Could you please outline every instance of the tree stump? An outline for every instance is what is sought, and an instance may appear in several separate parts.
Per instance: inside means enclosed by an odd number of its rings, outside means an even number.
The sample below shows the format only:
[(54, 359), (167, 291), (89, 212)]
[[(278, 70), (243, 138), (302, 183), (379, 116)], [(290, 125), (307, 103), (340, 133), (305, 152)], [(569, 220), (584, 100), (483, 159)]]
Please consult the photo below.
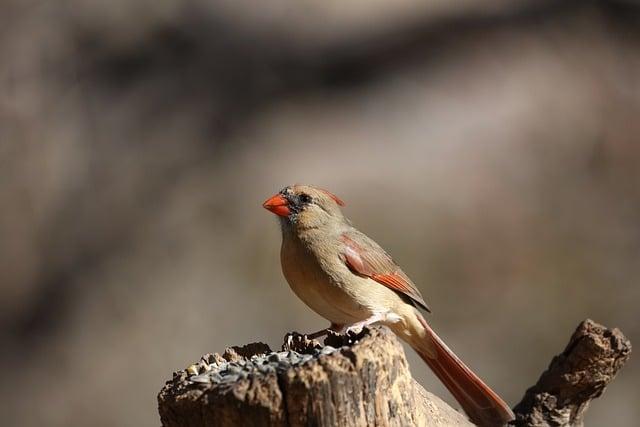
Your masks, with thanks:
[[(359, 334), (329, 335), (322, 344), (298, 334), (287, 334), (282, 351), (274, 352), (264, 343), (256, 343), (229, 348), (222, 354), (207, 354), (196, 364), (175, 373), (158, 394), (159, 409), (162, 425), (167, 427), (198, 426), (345, 426), (472, 426), (465, 416), (422, 388), (411, 376), (402, 346), (392, 332), (385, 327), (366, 328)], [(628, 358), (631, 350), (630, 344), (618, 330), (611, 331), (588, 320), (579, 326), (565, 351), (554, 359), (537, 384), (529, 389), (515, 411), (518, 425), (552, 426), (579, 425), (589, 401), (599, 395)], [(562, 418), (565, 424), (556, 424), (559, 418), (554, 416), (559, 411), (564, 414), (568, 411), (573, 415)]]

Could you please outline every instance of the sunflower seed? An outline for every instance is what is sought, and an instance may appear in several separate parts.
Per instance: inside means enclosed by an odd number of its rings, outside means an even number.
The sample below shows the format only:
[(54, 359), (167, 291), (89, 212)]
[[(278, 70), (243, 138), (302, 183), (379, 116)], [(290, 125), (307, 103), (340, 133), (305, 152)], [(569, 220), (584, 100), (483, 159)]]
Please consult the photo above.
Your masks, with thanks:
[(197, 376), (192, 376), (190, 379), (190, 381), (197, 383), (210, 383), (211, 381), (210, 377), (207, 375), (195, 375)]

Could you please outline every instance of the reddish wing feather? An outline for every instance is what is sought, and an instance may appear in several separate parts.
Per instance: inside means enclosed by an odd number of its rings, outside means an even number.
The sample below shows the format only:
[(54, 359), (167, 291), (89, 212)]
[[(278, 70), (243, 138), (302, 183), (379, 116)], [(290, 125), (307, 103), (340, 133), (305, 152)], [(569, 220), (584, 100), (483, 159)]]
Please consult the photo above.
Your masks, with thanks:
[(352, 232), (353, 237), (348, 233), (344, 233), (341, 238), (345, 246), (343, 252), (346, 263), (351, 270), (360, 275), (369, 277), (379, 283), (384, 285), (409, 297), (425, 310), (430, 311), (419, 291), (413, 283), (387, 253), (374, 242), (363, 234)]
[(406, 294), (410, 294), (414, 291), (410, 285), (401, 277), (397, 275), (393, 274), (372, 274), (371, 278), (392, 288)]

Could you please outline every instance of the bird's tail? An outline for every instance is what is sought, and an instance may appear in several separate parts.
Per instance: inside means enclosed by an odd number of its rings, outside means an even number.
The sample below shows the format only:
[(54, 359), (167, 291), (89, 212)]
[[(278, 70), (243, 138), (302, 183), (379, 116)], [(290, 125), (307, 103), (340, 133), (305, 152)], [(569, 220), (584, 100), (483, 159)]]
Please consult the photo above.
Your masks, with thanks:
[(514, 414), (506, 403), (460, 360), (435, 333), (421, 315), (417, 315), (418, 319), (426, 331), (426, 336), (418, 342), (412, 340), (411, 345), (437, 376), (460, 404), (473, 423), (483, 427), (494, 427), (503, 426), (514, 419)]

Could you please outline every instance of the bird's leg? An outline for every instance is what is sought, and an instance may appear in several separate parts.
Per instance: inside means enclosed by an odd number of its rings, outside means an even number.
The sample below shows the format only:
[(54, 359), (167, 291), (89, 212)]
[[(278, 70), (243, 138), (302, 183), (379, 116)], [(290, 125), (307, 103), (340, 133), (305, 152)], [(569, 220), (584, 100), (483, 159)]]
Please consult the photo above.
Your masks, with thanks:
[(302, 334), (295, 332), (291, 332), (286, 334), (284, 339), (283, 350), (290, 350), (296, 348), (296, 349), (300, 348), (300, 343), (308, 343), (312, 342), (317, 338), (328, 335), (331, 331), (332, 332), (339, 334), (339, 331), (344, 327), (341, 324), (331, 323), (330, 327), (321, 330), (313, 333), (307, 334)]
[(304, 335), (309, 339), (313, 339), (311, 340), (327, 335), (329, 332), (330, 328), (326, 328), (312, 333), (306, 334)]
[(376, 313), (366, 319), (347, 326), (343, 326), (339, 332), (343, 334), (347, 334), (351, 332), (357, 334), (361, 332), (364, 327), (387, 319), (388, 315), (387, 313)]
[(321, 330), (313, 333), (307, 334), (306, 335), (307, 338), (311, 339), (315, 339), (320, 337), (329, 334), (330, 331), (337, 332), (341, 331), (343, 329), (344, 325), (340, 325), (335, 323), (331, 323), (330, 327)]

